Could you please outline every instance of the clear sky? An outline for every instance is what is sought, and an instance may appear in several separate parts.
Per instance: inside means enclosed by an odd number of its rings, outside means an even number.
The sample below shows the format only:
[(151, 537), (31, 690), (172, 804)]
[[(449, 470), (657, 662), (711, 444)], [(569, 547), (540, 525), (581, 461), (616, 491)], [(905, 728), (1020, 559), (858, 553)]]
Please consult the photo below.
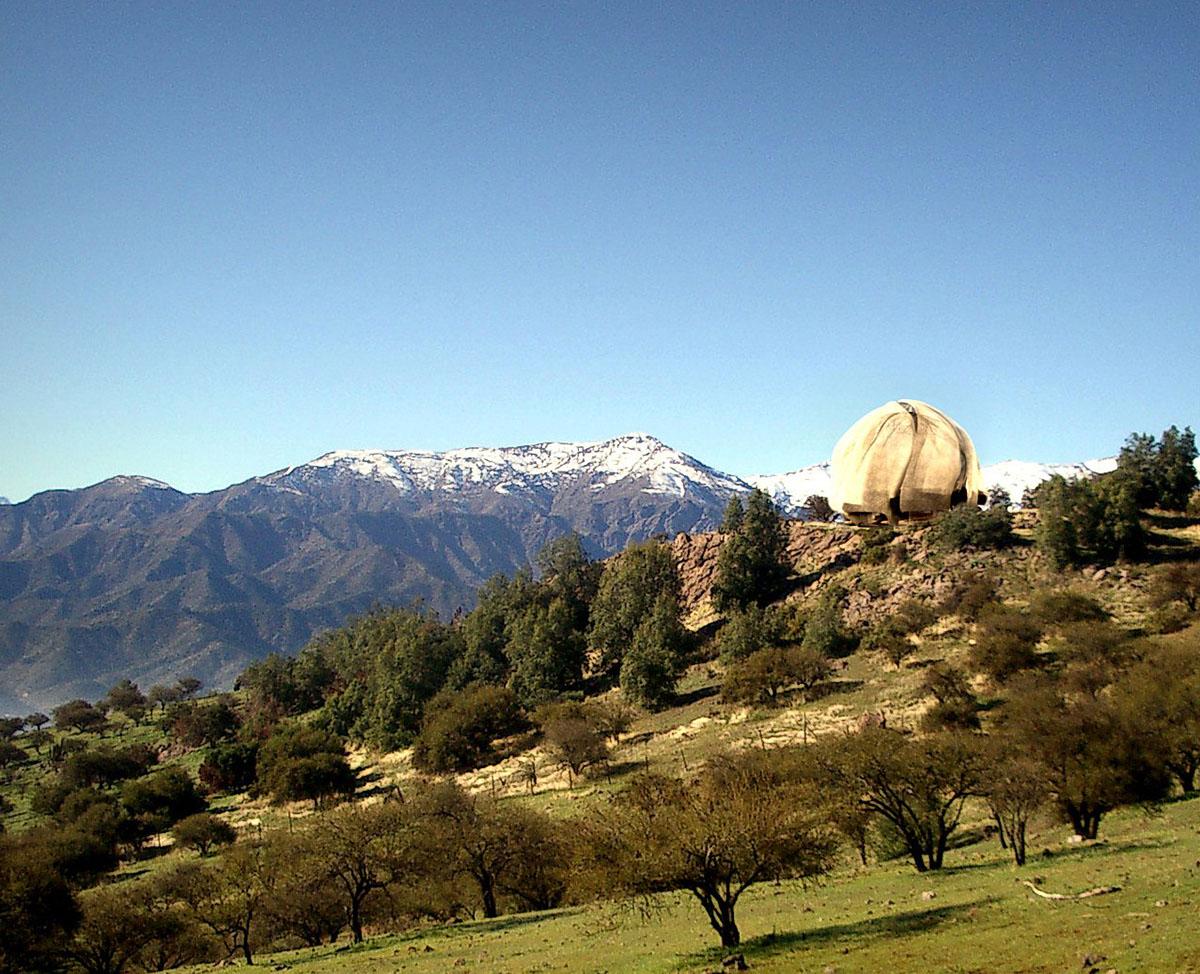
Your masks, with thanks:
[(152, 475), (187, 490), (213, 489), (339, 448), (428, 448), (592, 439), (643, 429), (719, 468), (742, 474), (784, 471), (826, 458), (835, 439), (859, 414), (892, 397), (928, 399), (970, 430), (983, 459), (1067, 460), (1112, 453), (1129, 431), (1200, 421), (1200, 5), (1193, 3), (635, 3), (0, 3), (0, 492), (16, 501), (44, 488), (83, 485), (119, 472)]

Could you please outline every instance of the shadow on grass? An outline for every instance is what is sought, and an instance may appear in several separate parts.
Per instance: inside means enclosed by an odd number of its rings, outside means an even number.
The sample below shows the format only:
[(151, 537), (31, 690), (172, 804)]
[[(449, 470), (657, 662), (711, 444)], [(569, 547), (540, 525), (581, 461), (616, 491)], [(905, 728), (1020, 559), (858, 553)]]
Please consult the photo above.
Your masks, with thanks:
[[(902, 912), (845, 923), (822, 926), (803, 931), (775, 932), (744, 940), (739, 949), (749, 961), (765, 959), (803, 947), (821, 947), (845, 940), (859, 941), (870, 938), (888, 938), (926, 932), (968, 914), (970, 910), (997, 902), (997, 897), (986, 897), (963, 904)], [(690, 964), (701, 964), (718, 960), (730, 951), (711, 949), (689, 955), (684, 959)]]
[(717, 695), (720, 688), (715, 685), (709, 685), (700, 687), (684, 693), (678, 694), (672, 704), (673, 707), (683, 707)]
[(787, 696), (790, 697), (794, 696), (806, 702), (813, 702), (840, 693), (849, 693), (861, 689), (864, 685), (864, 681), (859, 679), (838, 679), (834, 678), (815, 685), (806, 691), (802, 690), (790, 691)]

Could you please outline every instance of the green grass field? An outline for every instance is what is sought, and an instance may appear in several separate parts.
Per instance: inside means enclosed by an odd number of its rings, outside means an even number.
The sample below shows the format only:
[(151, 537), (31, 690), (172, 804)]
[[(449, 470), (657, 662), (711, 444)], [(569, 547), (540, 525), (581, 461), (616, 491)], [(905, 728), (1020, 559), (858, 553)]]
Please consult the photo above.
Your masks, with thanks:
[[(846, 866), (815, 887), (789, 883), (751, 888), (738, 909), (745, 959), (752, 969), (767, 972), (1055, 972), (1084, 970), (1083, 957), (1091, 954), (1099, 971), (1183, 972), (1200, 970), (1200, 799), (1172, 803), (1154, 815), (1127, 809), (1105, 819), (1099, 843), (1066, 845), (1067, 829), (1053, 826), (1032, 840), (1030, 864), (1018, 870), (992, 839), (951, 852), (943, 872), (921, 875), (901, 860), (863, 868)], [(699, 907), (683, 896), (670, 896), (647, 917), (628, 905), (592, 906), (422, 929), (405, 935), (381, 935), (355, 947), (348, 944), (260, 957), (261, 965), (320, 974), (403, 971), (418, 974), (458, 970), (486, 972), (684, 972), (720, 969), (721, 953)], [(1121, 885), (1119, 892), (1077, 901), (1047, 901), (1034, 896), (1021, 881), (1035, 881), (1048, 892), (1075, 893), (1102, 885)]]

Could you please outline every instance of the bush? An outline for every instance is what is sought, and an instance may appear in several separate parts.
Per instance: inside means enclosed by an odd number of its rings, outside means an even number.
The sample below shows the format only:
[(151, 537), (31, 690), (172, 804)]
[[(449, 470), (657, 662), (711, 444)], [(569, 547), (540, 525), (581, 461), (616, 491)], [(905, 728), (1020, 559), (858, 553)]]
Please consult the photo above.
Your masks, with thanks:
[(419, 769), (438, 773), (467, 770), (483, 765), (493, 754), (491, 745), (494, 740), (515, 733), (525, 725), (524, 715), (516, 696), (510, 689), (494, 686), (477, 686), (461, 692), (443, 691), (426, 705), (425, 719), (413, 749), (413, 763)]
[(1006, 506), (994, 506), (983, 512), (974, 506), (964, 505), (940, 514), (934, 519), (928, 535), (930, 546), (945, 551), (999, 549), (1010, 546), (1014, 539), (1011, 516)]
[(198, 770), (198, 778), (203, 787), (210, 792), (236, 792), (245, 790), (254, 784), (259, 746), (257, 742), (232, 742), (211, 746)]
[(815, 652), (824, 658), (839, 658), (850, 654), (857, 645), (857, 637), (844, 625), (842, 604), (846, 593), (840, 587), (834, 586), (823, 593), (806, 622), (802, 644), (805, 649)]
[(1031, 606), (1031, 615), (1047, 628), (1078, 622), (1098, 622), (1108, 620), (1109, 614), (1097, 600), (1085, 594), (1067, 589), (1038, 592), (1034, 597)]
[(783, 634), (782, 620), (774, 609), (761, 607), (751, 602), (745, 609), (732, 611), (716, 639), (721, 660), (727, 663), (745, 659), (754, 653), (777, 644), (781, 641)]
[(861, 563), (867, 565), (884, 564), (888, 559), (891, 542), (897, 537), (897, 532), (885, 525), (876, 525), (866, 529), (861, 533), (862, 541)]
[(1150, 592), (1152, 604), (1157, 608), (1164, 608), (1173, 604), (1179, 604), (1189, 612), (1194, 612), (1200, 609), (1200, 562), (1185, 563), (1175, 562), (1160, 569), (1154, 577)]
[(1035, 648), (1043, 636), (1041, 627), (1033, 618), (1015, 609), (999, 606), (981, 616), (979, 633), (972, 654), (972, 662), (976, 668), (998, 682), (1004, 682), (1020, 671), (1037, 666), (1040, 662)]
[(956, 614), (966, 621), (974, 621), (987, 606), (998, 603), (999, 597), (999, 582), (994, 576), (982, 571), (972, 571), (958, 579), (939, 607), (941, 614)]
[(797, 684), (807, 690), (828, 677), (831, 668), (828, 660), (812, 649), (797, 648), (764, 648), (736, 663), (727, 671), (722, 690), (722, 697), (729, 702), (777, 704), (782, 691)]
[(172, 831), (177, 846), (195, 849), (202, 857), (206, 857), (214, 846), (231, 844), (236, 838), (236, 832), (232, 826), (221, 818), (206, 812), (201, 812), (188, 816), (176, 823)]
[(895, 666), (899, 667), (905, 659), (915, 651), (916, 646), (908, 637), (921, 631), (937, 620), (937, 611), (932, 607), (916, 599), (909, 599), (902, 603), (892, 614), (872, 628), (862, 641), (862, 648), (870, 652), (880, 652)]
[(319, 728), (297, 724), (284, 724), (261, 746), (257, 764), (257, 786), (260, 791), (270, 794), (275, 801), (311, 800), (318, 808), (330, 797), (352, 793), (355, 786), (355, 776), (346, 759), (342, 741), (334, 735)]

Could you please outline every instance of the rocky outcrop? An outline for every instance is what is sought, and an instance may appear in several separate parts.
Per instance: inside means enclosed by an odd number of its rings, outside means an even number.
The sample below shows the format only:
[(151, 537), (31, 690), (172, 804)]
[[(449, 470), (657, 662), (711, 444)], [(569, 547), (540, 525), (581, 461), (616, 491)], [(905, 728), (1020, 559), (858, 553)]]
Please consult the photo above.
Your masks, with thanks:
[[(841, 567), (846, 567), (856, 562), (861, 545), (859, 533), (853, 529), (841, 526), (789, 520), (786, 524), (788, 534), (787, 555), (803, 587), (812, 586), (827, 574)], [(718, 532), (678, 534), (670, 544), (680, 572), (683, 604), (685, 613), (693, 612), (711, 599), (713, 586), (716, 580), (718, 556), (725, 537)]]

